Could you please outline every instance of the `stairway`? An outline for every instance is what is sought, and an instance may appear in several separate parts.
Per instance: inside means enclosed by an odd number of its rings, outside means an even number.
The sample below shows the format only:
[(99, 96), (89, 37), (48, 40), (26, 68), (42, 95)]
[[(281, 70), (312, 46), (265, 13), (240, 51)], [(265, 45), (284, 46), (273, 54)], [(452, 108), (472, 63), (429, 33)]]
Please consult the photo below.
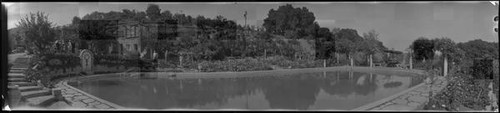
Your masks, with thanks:
[[(11, 94), (11, 104), (13, 108), (17, 106), (21, 106), (26, 105), (34, 107), (41, 107), (46, 108), (59, 101), (63, 101), (56, 98), (51, 89), (40, 86), (36, 83), (31, 82), (26, 79), (26, 75), (22, 73), (28, 68), (25, 68), (25, 64), (17, 65), (17, 67), (15, 62), (15, 65), (11, 67), (11, 68), (8, 74), (8, 87), (9, 91)], [(15, 60), (17, 61), (18, 59), (22, 59), (24, 58), (19, 58)]]

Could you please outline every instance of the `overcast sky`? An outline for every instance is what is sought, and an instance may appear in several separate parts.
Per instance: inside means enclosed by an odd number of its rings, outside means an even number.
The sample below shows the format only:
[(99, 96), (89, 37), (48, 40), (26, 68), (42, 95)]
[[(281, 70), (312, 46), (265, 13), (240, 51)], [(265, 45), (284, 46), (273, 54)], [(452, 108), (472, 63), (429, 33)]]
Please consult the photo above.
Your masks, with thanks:
[[(452, 39), (456, 42), (463, 42), (475, 39), (481, 39), (487, 41), (498, 42), (498, 34), (493, 31), (494, 22), (493, 17), (499, 13), (498, 5), (494, 5), (489, 2), (486, 1), (482, 2), (439, 2), (417, 3), (391, 3), (387, 2), (379, 3), (305, 3), (289, 3), (296, 7), (305, 7), (312, 11), (321, 27), (326, 27), (330, 29), (335, 27), (356, 29), (360, 35), (372, 29), (380, 33), (379, 38), (388, 48), (393, 48), (400, 51), (405, 50), (412, 41), (422, 36), (430, 38), (439, 37), (448, 37)], [(86, 2), (80, 3), (76, 2), (72, 3), (53, 2), (49, 3), (46, 2), (42, 3), (31, 2), (29, 3), (6, 3), (8, 11), (8, 28), (14, 28), (21, 17), (32, 12), (41, 11), (49, 14), (49, 19), (57, 25), (63, 25), (71, 23), (72, 17), (77, 16), (81, 17), (95, 11), (103, 12), (116, 11), (120, 11), (126, 9), (141, 11), (145, 11), (149, 3), (96, 3)], [(262, 25), (262, 20), (266, 17), (270, 9), (276, 9), (281, 5), (287, 4), (274, 2), (256, 3), (241, 2), (235, 3), (154, 3), (159, 5), (161, 10), (168, 10), (174, 13), (183, 13), (194, 17), (201, 15), (211, 18), (220, 15), (235, 21), (240, 24), (244, 24), (243, 12), (248, 11), (248, 18), (247, 23), (250, 25)]]

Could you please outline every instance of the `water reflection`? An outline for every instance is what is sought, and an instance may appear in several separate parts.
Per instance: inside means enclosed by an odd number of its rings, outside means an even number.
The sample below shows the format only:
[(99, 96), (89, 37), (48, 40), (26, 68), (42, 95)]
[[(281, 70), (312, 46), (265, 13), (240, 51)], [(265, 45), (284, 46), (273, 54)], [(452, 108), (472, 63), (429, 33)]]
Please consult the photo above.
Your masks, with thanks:
[(349, 110), (386, 97), (406, 89), (422, 81), (418, 78), (407, 76), (385, 75), (381, 75), (366, 73), (339, 71), (333, 72), (301, 73), (292, 75), (276, 76), (243, 77), (235, 78), (204, 78), (182, 79), (165, 79), (161, 78), (153, 79), (146, 79), (127, 77), (120, 77), (89, 81), (85, 81), (79, 85), (73, 85), (80, 89), (101, 98), (125, 107), (154, 109), (177, 108), (192, 108), (215, 109), (223, 108), (246, 109), (340, 109)]

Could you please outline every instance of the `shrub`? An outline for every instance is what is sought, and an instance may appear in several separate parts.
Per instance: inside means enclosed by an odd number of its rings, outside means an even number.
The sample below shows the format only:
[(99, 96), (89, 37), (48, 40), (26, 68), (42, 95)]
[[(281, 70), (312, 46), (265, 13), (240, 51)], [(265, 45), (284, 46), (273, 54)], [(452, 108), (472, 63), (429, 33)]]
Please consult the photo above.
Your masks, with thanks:
[(40, 65), (38, 66), (43, 67), (47, 67), (50, 69), (49, 71), (57, 69), (64, 69), (69, 67), (73, 67), (80, 66), (80, 58), (77, 56), (70, 54), (62, 54), (48, 53), (50, 54), (46, 54), (38, 55), (35, 57), (30, 60), (32, 60), (30, 66)]
[(109, 67), (122, 66), (122, 65), (126, 67), (137, 67), (141, 65), (141, 60), (137, 58), (135, 59), (129, 59), (126, 57), (122, 57), (118, 55), (95, 55), (94, 58), (94, 63), (98, 65), (104, 65)]
[[(427, 62), (422, 62), (422, 61), (414, 63), (414, 68), (418, 69), (429, 70), (427, 69), (442, 68), (443, 66), (443, 59), (439, 58), (435, 58), (437, 59), (430, 59), (425, 61)], [(450, 61), (449, 63), (451, 63)]]
[(473, 71), (470, 73), (475, 77), (473, 78), (480, 79), (492, 79), (493, 75), (493, 68), (492, 70), (493, 64), (493, 60), (491, 59), (475, 59), (473, 65), (469, 71)]
[(294, 62), (283, 56), (271, 56), (273, 57), (264, 58), (260, 58), (259, 60), (266, 63), (270, 65), (274, 65), (285, 68), (292, 66), (294, 66), (299, 65), (295, 62)]
[(174, 62), (165, 60), (159, 60), (159, 67), (162, 68), (175, 68), (176, 66)]
[(458, 73), (454, 72), (454, 73), (450, 75), (448, 80), (449, 82), (445, 89), (431, 98), (429, 102), (424, 106), (424, 109), (431, 110), (445, 110), (452, 111), (459, 107), (460, 104), (466, 107), (476, 110), (484, 110), (485, 106), (489, 105), (488, 88), (488, 84), (493, 80), (476, 80), (470, 75), (462, 73)]
[(323, 67), (323, 60), (296, 60), (297, 63), (294, 63), (296, 64), (291, 67), (295, 68), (310, 68)]
[[(29, 66), (27, 70), (23, 73), (26, 75), (28, 81), (36, 81), (40, 80), (42, 84), (43, 85), (47, 87), (53, 87), (53, 83), (51, 83), (51, 80), (54, 79), (55, 75), (50, 75), (49, 72), (56, 70), (63, 70), (68, 68), (69, 67), (73, 67), (80, 66), (80, 58), (77, 56), (71, 54), (57, 53), (44, 53), (46, 54), (35, 55), (30, 59)], [(44, 70), (47, 69), (48, 67), (48, 70)]]
[(265, 63), (256, 59), (250, 58), (246, 57), (248, 58), (240, 59), (233, 59), (221, 61), (204, 61), (198, 64), (201, 66), (201, 71), (206, 72), (229, 71), (237, 71), (235, 72), (243, 71), (247, 71), (266, 70), (271, 70), (272, 68)]
[(126, 53), (125, 51), (124, 57), (127, 59), (139, 59), (140, 57), (140, 53), (139, 52), (135, 52), (127, 51)]

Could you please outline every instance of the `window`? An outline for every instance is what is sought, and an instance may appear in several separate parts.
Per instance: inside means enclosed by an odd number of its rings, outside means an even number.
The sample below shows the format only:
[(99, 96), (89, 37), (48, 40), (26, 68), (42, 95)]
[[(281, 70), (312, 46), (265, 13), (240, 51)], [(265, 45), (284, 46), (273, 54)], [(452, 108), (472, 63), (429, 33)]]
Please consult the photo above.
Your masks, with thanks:
[(137, 26), (134, 26), (133, 29), (133, 37), (137, 36), (137, 31), (136, 33), (137, 29)]
[(137, 52), (138, 48), (137, 44), (134, 44), (134, 48)]
[(130, 46), (131, 45), (127, 44), (126, 45), (127, 50), (130, 50)]

